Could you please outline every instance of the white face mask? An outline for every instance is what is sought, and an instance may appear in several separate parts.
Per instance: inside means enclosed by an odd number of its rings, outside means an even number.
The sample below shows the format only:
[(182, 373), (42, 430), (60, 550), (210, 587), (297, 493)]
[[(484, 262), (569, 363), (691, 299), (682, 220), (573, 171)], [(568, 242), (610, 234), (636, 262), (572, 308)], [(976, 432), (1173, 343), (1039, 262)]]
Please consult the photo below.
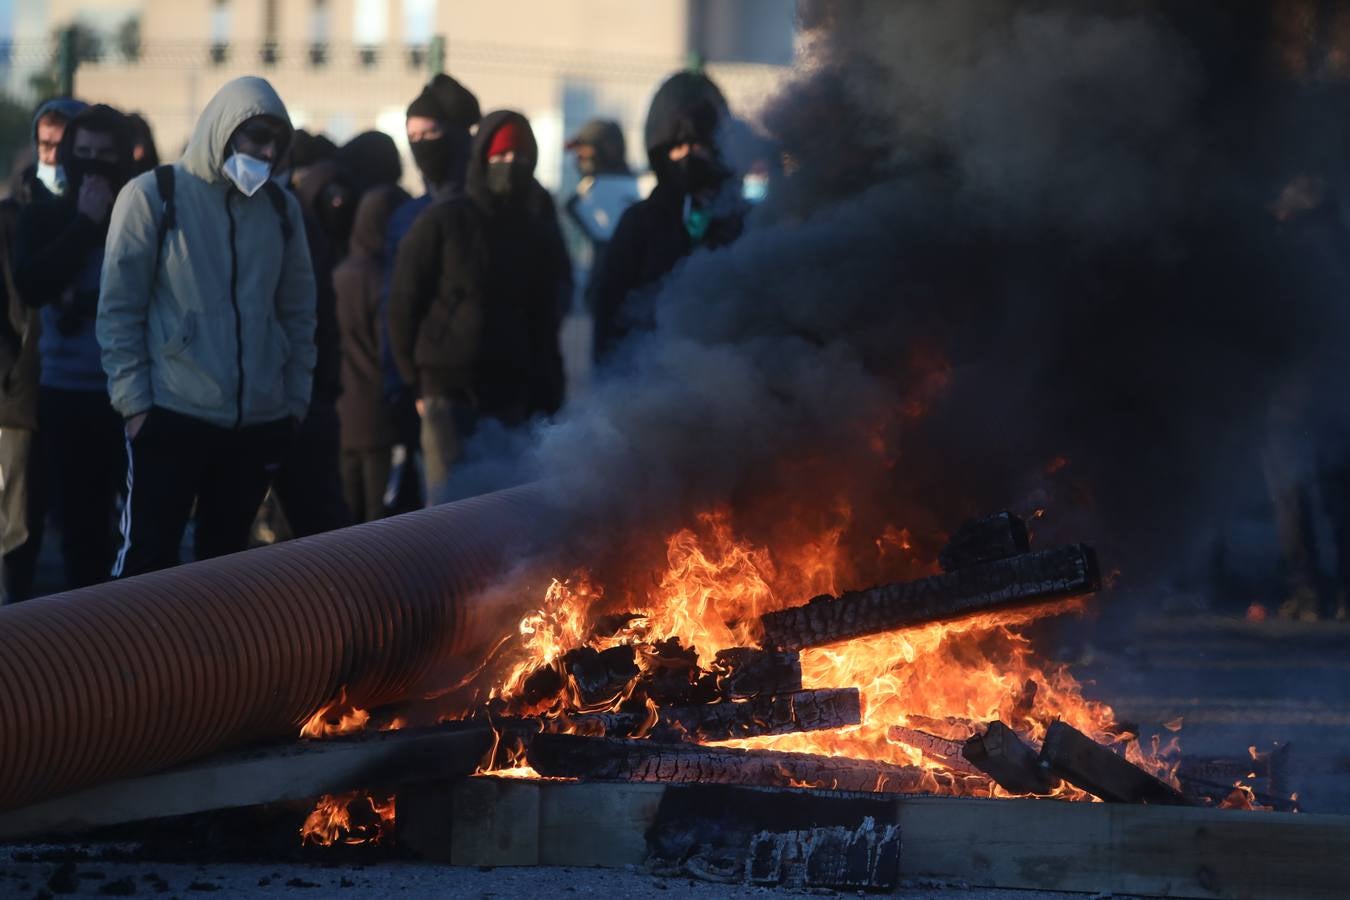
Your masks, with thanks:
[(36, 175), (39, 181), (52, 193), (58, 196), (63, 194), (65, 186), (64, 172), (57, 166), (38, 162), (36, 169)]
[(257, 193), (269, 181), (271, 173), (271, 163), (245, 154), (236, 152), (224, 162), (223, 173), (243, 194), (250, 197)]

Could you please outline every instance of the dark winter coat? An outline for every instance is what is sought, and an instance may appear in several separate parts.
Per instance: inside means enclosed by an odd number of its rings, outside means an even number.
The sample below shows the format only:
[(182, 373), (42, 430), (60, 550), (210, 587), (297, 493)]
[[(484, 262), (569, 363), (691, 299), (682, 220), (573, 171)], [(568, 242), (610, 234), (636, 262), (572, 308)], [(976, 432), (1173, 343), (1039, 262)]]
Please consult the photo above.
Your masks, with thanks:
[[(623, 215), (600, 261), (588, 293), (594, 318), (594, 351), (597, 359), (603, 359), (629, 332), (649, 330), (653, 325), (655, 295), (661, 281), (695, 246), (685, 226), (685, 195), (669, 165), (668, 150), (679, 143), (697, 142), (714, 147), (720, 125), (730, 119), (726, 104), (715, 84), (701, 74), (679, 73), (665, 82), (652, 101), (644, 133), (650, 163), (659, 183), (648, 198), (633, 205)], [(729, 244), (741, 235), (744, 214), (737, 205), (721, 216), (713, 218), (698, 247), (715, 248)]]
[(562, 361), (558, 340), (561, 318), (571, 291), (571, 270), (552, 200), (542, 186), (532, 180), (520, 198), (511, 204), (500, 204), (486, 189), (487, 150), (493, 135), (508, 121), (515, 121), (529, 137), (527, 155), (537, 159), (527, 121), (519, 114), (503, 111), (489, 115), (480, 124), (472, 147), (464, 197), (433, 205), (420, 215), (399, 248), (390, 300), (390, 345), (404, 381), (417, 384), (424, 396), (474, 396), (482, 413), (510, 419), (559, 408), (563, 393)]
[(384, 396), (382, 365), (383, 328), (380, 313), (380, 300), (385, 268), (384, 244), (388, 222), (395, 209), (409, 197), (394, 185), (369, 190), (358, 205), (349, 254), (335, 270), (333, 276), (342, 359), (341, 374), (343, 389), (338, 405), (341, 428), (341, 444), (344, 449), (365, 449), (389, 447), (395, 443), (393, 421)]
[(0, 318), (0, 428), (22, 428), (32, 430), (37, 429), (37, 400), (40, 371), (39, 341), (41, 332), (40, 310), (22, 301), (14, 282), (14, 253), (19, 217), (34, 196), (50, 198), (50, 194), (37, 179), (33, 168), (29, 167), (19, 177), (10, 197), (0, 202), (0, 300), (4, 305), (5, 315)]

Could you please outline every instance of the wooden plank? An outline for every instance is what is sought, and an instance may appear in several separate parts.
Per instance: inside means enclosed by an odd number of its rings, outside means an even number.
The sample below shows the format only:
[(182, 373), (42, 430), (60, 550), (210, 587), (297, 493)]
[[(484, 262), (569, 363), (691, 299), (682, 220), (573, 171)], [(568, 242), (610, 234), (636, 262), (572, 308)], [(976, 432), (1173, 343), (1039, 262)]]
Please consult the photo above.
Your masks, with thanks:
[(0, 815), (0, 839), (78, 832), (104, 826), (298, 799), (373, 787), (394, 787), (412, 780), (460, 777), (472, 773), (494, 742), (489, 726), (452, 724), (432, 728), (368, 734), (348, 739), (307, 741), (228, 754), (164, 772), (109, 783)]
[[(539, 830), (533, 837), (520, 828), (504, 835), (507, 840), (535, 841), (540, 865), (643, 866), (651, 851), (647, 836), (668, 841), (672, 807), (696, 805), (731, 811), (766, 811), (787, 830), (799, 827), (794, 819), (821, 825), (839, 824), (826, 818), (841, 798), (857, 798), (879, 822), (898, 823), (903, 834), (901, 877), (990, 888), (1031, 889), (1125, 895), (1244, 900), (1329, 900), (1344, 897), (1350, 880), (1350, 816), (1250, 812), (1205, 808), (1076, 803), (1034, 799), (994, 800), (849, 794), (806, 790), (548, 781), (539, 783)], [(457, 829), (480, 827), (468, 816), (456, 818)], [(463, 864), (491, 864), (463, 856)], [(680, 791), (696, 799), (678, 799)]]
[(450, 844), (450, 862), (454, 865), (499, 866), (531, 866), (540, 864), (539, 840), (540, 786), (539, 782), (516, 779), (468, 778), (455, 783), (451, 790), (451, 809), (455, 824)]
[(714, 742), (758, 736), (833, 729), (861, 724), (861, 703), (858, 688), (808, 690), (779, 695), (766, 695), (744, 700), (675, 708), (663, 707), (658, 712), (660, 727), (694, 737), (699, 741)]
[(891, 726), (888, 730), (888, 740), (905, 744), (921, 751), (924, 755), (944, 764), (961, 774), (978, 775), (982, 774), (980, 769), (966, 760), (963, 754), (964, 742), (944, 738), (918, 729), (905, 726)]
[(743, 647), (718, 650), (712, 667), (717, 677), (717, 686), (724, 696), (734, 699), (742, 699), (763, 695), (792, 693), (803, 689), (800, 656), (796, 651), (777, 651)]
[(801, 606), (762, 615), (765, 645), (783, 649), (803, 649), (930, 622), (959, 618), (972, 614), (1094, 592), (1101, 585), (1094, 551), (1084, 545), (1074, 545), (1054, 550), (1028, 553), (918, 580), (847, 593), (839, 597), (820, 596)]
[(964, 743), (963, 757), (1009, 792), (1017, 794), (1046, 794), (1057, 782), (1040, 763), (1037, 753), (1001, 721), (990, 722), (984, 733), (975, 735)]
[(1048, 727), (1040, 757), (1041, 764), (1063, 779), (1105, 801), (1113, 803), (1139, 803), (1184, 805), (1188, 803), (1183, 794), (1062, 721), (1055, 721)]
[(1350, 879), (1350, 817), (1256, 812), (1182, 807), (1079, 803), (1039, 800), (966, 800), (951, 798), (905, 798), (898, 800), (904, 843), (904, 877), (966, 882), (972, 886), (1173, 897), (1251, 900), (1344, 898)]

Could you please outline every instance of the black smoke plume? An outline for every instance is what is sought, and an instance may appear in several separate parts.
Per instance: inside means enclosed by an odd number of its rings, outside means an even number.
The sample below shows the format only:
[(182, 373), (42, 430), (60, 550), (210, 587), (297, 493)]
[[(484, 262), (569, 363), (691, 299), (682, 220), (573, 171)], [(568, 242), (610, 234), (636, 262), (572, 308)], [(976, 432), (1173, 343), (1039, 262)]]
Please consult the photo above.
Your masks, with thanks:
[(1343, 453), (1349, 341), (1346, 242), (1335, 197), (1342, 92), (1280, 70), (1275, 5), (879, 0), (802, 3), (803, 59), (762, 118), (786, 157), (785, 174), (739, 244), (688, 258), (663, 285), (654, 332), (633, 339), (585, 397), (523, 436), (481, 435), (457, 479), (460, 493), (525, 479), (550, 479), (577, 535), (600, 540), (573, 548), (583, 564), (639, 535), (656, 538), (714, 504), (730, 506), (742, 531), (769, 544), (785, 529), (848, 521), (844, 540), (861, 554), (888, 523), (931, 536), (989, 510), (1046, 508), (1040, 539), (1090, 540), (1130, 579), (1167, 575), (1189, 558), (1231, 511), (1265, 493), (1262, 460), (1292, 434), (1296, 457)]

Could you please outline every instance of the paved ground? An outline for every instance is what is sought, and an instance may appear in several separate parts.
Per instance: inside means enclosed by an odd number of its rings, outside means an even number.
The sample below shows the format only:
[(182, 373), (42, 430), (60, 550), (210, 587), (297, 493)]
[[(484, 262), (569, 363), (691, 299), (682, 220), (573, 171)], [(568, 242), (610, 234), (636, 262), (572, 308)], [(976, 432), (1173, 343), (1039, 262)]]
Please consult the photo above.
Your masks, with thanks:
[[(597, 895), (612, 898), (649, 897), (658, 900), (712, 900), (718, 898), (793, 896), (842, 896), (835, 892), (746, 887), (658, 877), (639, 872), (565, 868), (506, 868), (483, 870), (410, 863), (387, 863), (372, 867), (227, 864), (200, 866), (92, 862), (76, 865), (0, 862), (0, 897), (16, 897), (153, 895), (158, 896), (230, 898), (395, 896), (399, 898), (480, 898), (484, 900)], [(1047, 900), (1081, 895), (1027, 891), (995, 891), (948, 886), (913, 884), (904, 887), (891, 896), (914, 900)]]

